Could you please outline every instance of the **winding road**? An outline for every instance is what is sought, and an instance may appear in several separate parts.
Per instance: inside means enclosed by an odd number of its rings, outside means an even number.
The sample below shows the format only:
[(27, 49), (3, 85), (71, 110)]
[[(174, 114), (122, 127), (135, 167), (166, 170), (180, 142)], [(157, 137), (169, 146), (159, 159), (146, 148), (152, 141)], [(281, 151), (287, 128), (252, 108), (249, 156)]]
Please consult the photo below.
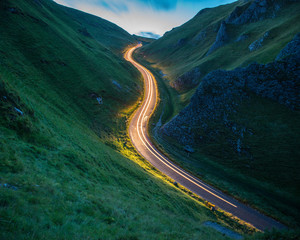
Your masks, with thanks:
[(129, 127), (129, 133), (132, 143), (140, 154), (155, 167), (178, 183), (182, 185), (197, 195), (215, 205), (221, 209), (232, 214), (242, 220), (252, 225), (262, 231), (273, 228), (284, 228), (284, 226), (275, 220), (260, 213), (254, 209), (239, 202), (235, 199), (225, 194), (200, 180), (176, 165), (162, 154), (152, 143), (149, 137), (148, 130), (148, 125), (149, 119), (156, 106), (157, 98), (157, 87), (155, 78), (150, 71), (140, 64), (135, 61), (132, 57), (133, 52), (138, 48), (142, 46), (142, 44), (138, 44), (127, 51), (124, 56), (125, 59), (130, 62), (140, 71), (143, 76), (145, 86), (144, 101), (136, 112), (131, 121)]

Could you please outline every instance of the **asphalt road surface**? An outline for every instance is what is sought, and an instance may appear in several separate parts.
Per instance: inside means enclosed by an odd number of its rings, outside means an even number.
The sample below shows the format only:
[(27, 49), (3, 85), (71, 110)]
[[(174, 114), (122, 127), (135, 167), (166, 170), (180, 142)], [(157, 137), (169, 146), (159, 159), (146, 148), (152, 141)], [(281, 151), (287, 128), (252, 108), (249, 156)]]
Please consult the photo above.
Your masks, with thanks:
[(132, 58), (132, 53), (138, 48), (143, 45), (139, 44), (131, 48), (125, 53), (125, 59), (133, 64), (141, 73), (143, 75), (145, 87), (144, 100), (140, 107), (135, 113), (130, 123), (129, 130), (129, 134), (132, 142), (139, 153), (148, 161), (159, 170), (197, 195), (215, 205), (221, 209), (230, 213), (244, 221), (251, 224), (258, 229), (263, 231), (267, 229), (276, 228), (284, 228), (284, 226), (275, 220), (260, 213), (256, 210), (239, 202), (233, 198), (205, 183), (179, 167), (157, 150), (150, 140), (147, 128), (148, 128), (149, 117), (150, 117), (155, 108), (157, 100), (157, 90), (156, 81), (151, 72)]

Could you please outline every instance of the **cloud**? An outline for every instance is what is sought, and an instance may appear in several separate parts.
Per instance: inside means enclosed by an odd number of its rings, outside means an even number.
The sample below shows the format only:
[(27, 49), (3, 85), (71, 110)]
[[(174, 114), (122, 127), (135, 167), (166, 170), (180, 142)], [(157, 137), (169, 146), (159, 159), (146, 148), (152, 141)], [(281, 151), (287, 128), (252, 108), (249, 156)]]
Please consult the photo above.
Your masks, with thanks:
[(138, 2), (151, 7), (153, 9), (159, 11), (169, 11), (177, 9), (178, 5), (187, 4), (191, 5), (192, 4), (201, 4), (205, 6), (206, 5), (210, 6), (210, 5), (214, 6), (230, 2), (235, 1), (233, 0), (134, 0), (132, 1)]
[(160, 35), (152, 32), (140, 32), (136, 35), (148, 38), (152, 38), (157, 39), (161, 37)]
[(175, 9), (177, 5), (177, 0), (139, 0), (146, 3), (150, 5), (153, 9), (158, 10), (167, 11)]
[(79, 8), (76, 6), (93, 6), (96, 8), (103, 8), (111, 12), (115, 13), (119, 13), (128, 12), (129, 10), (127, 4), (124, 3), (128, 2), (127, 3), (131, 0), (124, 1), (120, 0), (84, 0), (86, 1), (78, 0), (55, 0), (57, 3), (72, 7), (75, 8)]
[(207, 6), (214, 6), (234, 1), (235, 0), (83, 0), (85, 1), (79, 0), (55, 0), (56, 2), (73, 7), (77, 5), (82, 4), (94, 6), (101, 7), (111, 12), (115, 13), (119, 13), (130, 12), (130, 6), (134, 5), (138, 5), (141, 7), (141, 11), (143, 11), (143, 6), (154, 11), (161, 12), (167, 12), (174, 11), (183, 6), (189, 6), (194, 5), (195, 9), (199, 5), (204, 7)]
[(128, 12), (129, 10), (127, 6), (128, 5), (124, 5), (126, 4), (119, 2), (121, 1), (114, 1), (116, 2), (109, 0), (111, 1), (100, 0), (102, 1), (98, 1), (98, 4), (103, 7), (115, 13), (117, 13)]

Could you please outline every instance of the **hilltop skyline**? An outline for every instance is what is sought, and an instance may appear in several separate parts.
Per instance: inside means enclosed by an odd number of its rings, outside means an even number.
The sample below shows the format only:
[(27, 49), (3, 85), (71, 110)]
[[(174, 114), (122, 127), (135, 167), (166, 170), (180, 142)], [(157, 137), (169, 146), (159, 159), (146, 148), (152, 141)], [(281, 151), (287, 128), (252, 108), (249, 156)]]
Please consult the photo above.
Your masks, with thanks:
[(65, 6), (77, 9), (98, 16), (114, 23), (128, 31), (129, 33), (147, 37), (158, 38), (168, 31), (175, 27), (179, 26), (189, 20), (201, 10), (201, 9), (213, 7), (234, 2), (234, 0), (174, 0), (109, 0), (111, 1), (103, 0), (87, 0), (83, 2), (79, 0), (56, 0), (54, 1)]

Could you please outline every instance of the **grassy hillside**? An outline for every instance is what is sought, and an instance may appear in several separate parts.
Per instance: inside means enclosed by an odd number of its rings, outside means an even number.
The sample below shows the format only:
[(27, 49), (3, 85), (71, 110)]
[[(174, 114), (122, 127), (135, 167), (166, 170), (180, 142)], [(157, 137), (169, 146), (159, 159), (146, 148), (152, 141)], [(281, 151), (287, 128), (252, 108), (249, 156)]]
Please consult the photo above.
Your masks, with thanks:
[[(137, 58), (153, 69), (159, 82), (160, 95), (161, 101), (152, 121), (152, 135), (158, 146), (175, 161), (204, 180), (293, 227), (299, 228), (299, 161), (299, 151), (297, 147), (299, 140), (299, 112), (291, 109), (275, 101), (253, 94), (245, 101), (234, 112), (230, 113), (228, 120), (245, 129), (251, 129), (250, 133), (245, 136), (245, 146), (250, 155), (240, 154), (232, 146), (231, 139), (235, 144), (240, 137), (233, 134), (233, 130), (224, 128), (222, 121), (211, 121), (182, 125), (198, 137), (193, 146), (195, 153), (187, 153), (184, 149), (185, 145), (170, 137), (163, 136), (159, 130), (162, 125), (167, 123), (183, 109), (190, 101), (195, 92), (197, 85), (188, 89), (175, 89), (174, 84), (179, 77), (192, 70), (198, 68), (201, 75), (196, 79), (199, 83), (208, 72), (219, 68), (230, 70), (240, 66), (246, 66), (252, 62), (266, 63), (273, 61), (282, 48), (300, 31), (299, 24), (293, 24), (300, 21), (299, 14), (300, 6), (299, 2), (289, 3), (276, 12), (275, 17), (266, 17), (254, 22), (239, 25), (227, 24), (228, 39), (225, 44), (208, 54), (209, 50), (216, 40), (222, 21), (228, 18), (238, 5), (241, 12), (247, 8), (251, 2), (238, 1), (234, 3), (211, 9), (202, 10), (191, 20), (185, 24), (167, 33), (161, 38), (143, 48)], [(270, 33), (261, 47), (254, 51), (249, 50), (250, 44), (261, 38), (266, 32)], [(218, 137), (208, 136), (206, 132), (201, 132), (201, 124), (207, 125), (210, 129), (214, 129)], [(215, 89), (211, 86), (212, 91), (207, 93), (209, 98), (215, 94), (222, 97), (222, 88)], [(243, 41), (236, 41), (240, 36), (248, 36)], [(196, 114), (200, 109), (195, 109)]]
[(226, 239), (225, 235), (201, 224), (206, 221), (217, 221), (233, 228), (244, 230), (237, 223), (230, 220), (220, 213), (211, 211), (166, 182), (135, 152), (130, 144), (126, 131), (126, 121), (140, 99), (142, 88), (140, 75), (129, 64), (119, 57), (121, 47), (132, 42), (132, 37), (113, 25), (101, 19), (63, 7), (46, 0), (0, 1), (0, 4), (0, 174), (0, 239), (201, 239)]
[[(228, 39), (225, 45), (217, 49), (210, 54), (206, 55), (215, 41), (222, 21), (226, 20), (237, 6), (244, 8), (252, 2), (245, 3), (243, 0), (214, 8), (201, 10), (196, 16), (186, 23), (168, 32), (161, 38), (151, 44), (146, 46), (141, 49), (141, 54), (153, 67), (161, 70), (167, 85), (174, 86), (174, 82), (185, 73), (197, 68), (201, 74), (196, 79), (198, 83), (208, 73), (216, 69), (221, 69), (230, 70), (240, 66), (247, 66), (250, 62), (266, 63), (274, 60), (279, 52), (300, 30), (299, 24), (293, 24), (300, 21), (299, 13), (300, 9), (300, 5), (297, 1), (289, 3), (276, 12), (276, 17), (268, 17), (263, 20), (240, 25), (228, 24), (227, 29)], [(171, 90), (172, 95), (174, 112), (169, 114), (168, 119), (177, 114), (182, 108), (188, 104), (190, 98), (194, 92), (196, 85), (188, 89), (175, 89), (176, 91)], [(253, 52), (249, 51), (249, 45), (263, 36), (268, 31), (269, 35), (264, 42), (262, 47)]]
[(133, 36), (136, 40), (140, 42), (144, 45), (150, 44), (151, 43), (155, 41), (156, 41), (156, 39), (144, 37), (136, 35), (133, 35)]
[(136, 42), (135, 38), (123, 29), (116, 25), (106, 20), (74, 9), (68, 8), (60, 8), (64, 12), (68, 20), (72, 20), (77, 26), (78, 32), (87, 37), (92, 37), (103, 45), (108, 48), (112, 51), (116, 53), (123, 52), (124, 48), (131, 44)]

